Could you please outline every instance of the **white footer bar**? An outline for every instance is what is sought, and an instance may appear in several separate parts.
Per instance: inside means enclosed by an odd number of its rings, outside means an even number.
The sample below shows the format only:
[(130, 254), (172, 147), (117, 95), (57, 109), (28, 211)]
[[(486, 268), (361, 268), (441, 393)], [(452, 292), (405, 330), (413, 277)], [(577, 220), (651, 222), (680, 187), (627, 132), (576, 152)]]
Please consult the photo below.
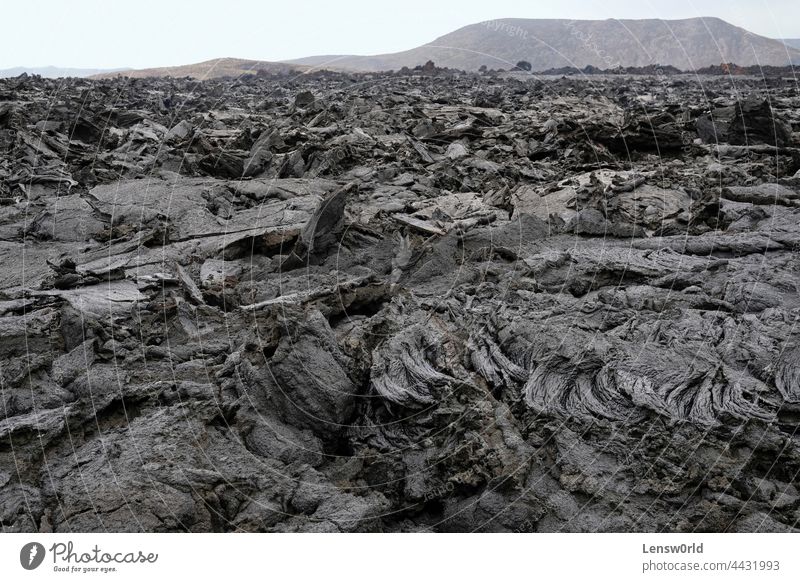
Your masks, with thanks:
[(219, 580), (223, 582), (245, 580), (322, 580), (332, 582), (435, 580), (479, 581), (544, 580), (669, 580), (714, 581), (743, 580), (776, 581), (800, 579), (799, 537), (787, 534), (330, 534), (6, 534), (0, 535), (0, 580), (148, 580)]

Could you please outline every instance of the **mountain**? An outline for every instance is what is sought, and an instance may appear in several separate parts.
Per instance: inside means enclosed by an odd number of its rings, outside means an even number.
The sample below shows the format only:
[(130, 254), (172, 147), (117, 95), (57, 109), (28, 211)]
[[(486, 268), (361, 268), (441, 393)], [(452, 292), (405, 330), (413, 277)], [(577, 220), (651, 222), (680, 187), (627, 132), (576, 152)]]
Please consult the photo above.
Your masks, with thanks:
[(759, 65), (781, 66), (800, 61), (800, 50), (788, 47), (781, 41), (760, 36), (716, 18), (704, 17), (679, 20), (574, 20), (502, 19), (468, 25), (420, 47), (401, 52), (371, 56), (316, 56), (287, 61), (294, 64), (357, 70), (397, 70), (404, 66), (411, 67), (433, 60), (438, 66), (474, 70), (482, 66), (508, 69), (521, 60), (530, 62), (534, 71), (571, 66), (583, 67), (591, 65), (604, 69), (655, 64), (671, 65), (685, 71), (722, 63), (735, 63), (742, 66)]
[(472, 24), (440, 37), (430, 43), (406, 51), (369, 56), (347, 55), (318, 55), (283, 62), (222, 58), (187, 65), (142, 69), (90, 69), (49, 67), (17, 67), (0, 71), (0, 77), (13, 77), (25, 72), (46, 77), (81, 77), (110, 78), (120, 76), (133, 78), (156, 77), (190, 77), (202, 79), (256, 74), (261, 71), (269, 73), (303, 72), (316, 68), (362, 71), (394, 70), (420, 65), (430, 60), (439, 66), (475, 71), (480, 67), (510, 69), (520, 60), (529, 61), (534, 71), (573, 66), (581, 68), (590, 65), (603, 69), (621, 67), (641, 67), (654, 64), (671, 65), (683, 70), (693, 70), (722, 63), (734, 63), (741, 66), (800, 64), (800, 39), (776, 40), (757, 35), (717, 18), (704, 17), (680, 20), (579, 20), (501, 19)]
[(265, 61), (229, 58), (220, 58), (193, 64), (179, 66), (128, 70), (116, 73), (106, 73), (95, 75), (95, 78), (110, 78), (120, 76), (134, 78), (157, 77), (190, 77), (198, 79), (204, 79), (226, 77), (233, 77), (256, 74), (260, 71), (271, 73), (296, 72), (303, 72), (309, 68), (302, 65)]
[(88, 77), (105, 73), (113, 73), (128, 70), (124, 68), (116, 69), (99, 69), (73, 68), (49, 66), (41, 67), (29, 67), (22, 66), (0, 70), (0, 78), (16, 77), (23, 73), (31, 75), (39, 75), (46, 78), (73, 77)]

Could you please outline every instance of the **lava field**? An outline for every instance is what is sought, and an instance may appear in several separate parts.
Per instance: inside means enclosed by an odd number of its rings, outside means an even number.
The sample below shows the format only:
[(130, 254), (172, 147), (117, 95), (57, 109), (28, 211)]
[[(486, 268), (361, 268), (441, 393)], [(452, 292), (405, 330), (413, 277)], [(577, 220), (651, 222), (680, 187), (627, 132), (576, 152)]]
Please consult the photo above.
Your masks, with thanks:
[(46, 79), (24, 76), (0, 80), (0, 522), (3, 532), (326, 531), (411, 532), (702, 532), (800, 531), (800, 254), (800, 96), (796, 79), (778, 76), (469, 74), (433, 69), (400, 73), (265, 75), (236, 79)]

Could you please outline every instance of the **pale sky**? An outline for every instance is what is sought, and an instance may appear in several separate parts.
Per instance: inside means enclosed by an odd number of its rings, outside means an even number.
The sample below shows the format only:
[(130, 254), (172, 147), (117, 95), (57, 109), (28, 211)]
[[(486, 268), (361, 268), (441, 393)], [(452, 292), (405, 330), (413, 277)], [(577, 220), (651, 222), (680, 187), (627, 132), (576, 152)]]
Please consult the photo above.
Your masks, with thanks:
[(219, 57), (234, 57), (264, 60), (282, 60), (318, 54), (375, 54), (398, 51), (420, 46), (463, 25), (498, 18), (566, 18), (570, 19), (655, 18), (669, 19), (702, 16), (716, 16), (761, 35), (776, 38), (800, 38), (800, 0), (479, 0), (398, 0), (391, 2), (356, 0), (216, 0), (173, 1), (159, 0), (3, 0), (1, 12), (4, 24), (0, 40), (0, 68), (54, 65), (64, 67), (103, 68), (129, 67), (138, 68), (187, 64)]

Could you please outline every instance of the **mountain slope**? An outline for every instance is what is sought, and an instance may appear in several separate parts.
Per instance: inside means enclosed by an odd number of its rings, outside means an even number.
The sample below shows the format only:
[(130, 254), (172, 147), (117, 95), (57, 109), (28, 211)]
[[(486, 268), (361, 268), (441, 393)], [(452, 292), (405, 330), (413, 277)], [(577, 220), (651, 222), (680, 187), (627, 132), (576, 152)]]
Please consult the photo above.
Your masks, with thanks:
[(0, 78), (16, 77), (23, 73), (31, 75), (39, 75), (45, 78), (76, 77), (88, 77), (100, 74), (121, 72), (129, 69), (98, 69), (76, 68), (48, 66), (42, 67), (32, 67), (21, 66), (0, 70)]
[(273, 73), (297, 71), (301, 72), (308, 68), (301, 65), (253, 60), (229, 58), (220, 58), (198, 63), (178, 66), (130, 70), (117, 73), (107, 73), (95, 75), (95, 78), (111, 78), (119, 76), (134, 78), (157, 77), (192, 77), (198, 79), (204, 79), (226, 77), (235, 77), (246, 75), (256, 74), (260, 71)]
[(800, 49), (800, 39), (782, 39), (781, 42), (782, 42), (788, 46), (796, 49)]
[(735, 63), (743, 66), (756, 65), (786, 65), (792, 62), (800, 62), (800, 50), (790, 48), (780, 41), (756, 35), (717, 18), (694, 18), (681, 20), (614, 20), (588, 21), (517, 19), (506, 19), (482, 22), (464, 27), (417, 48), (397, 53), (369, 56), (319, 56), (288, 61), (296, 64), (364, 70), (385, 70), (411, 67), (433, 60), (437, 65), (474, 71), (484, 64), (490, 68), (510, 68), (520, 60), (530, 61), (534, 70), (571, 66), (583, 67), (590, 65), (605, 69), (621, 66), (670, 65), (686, 70), (724, 63)]

